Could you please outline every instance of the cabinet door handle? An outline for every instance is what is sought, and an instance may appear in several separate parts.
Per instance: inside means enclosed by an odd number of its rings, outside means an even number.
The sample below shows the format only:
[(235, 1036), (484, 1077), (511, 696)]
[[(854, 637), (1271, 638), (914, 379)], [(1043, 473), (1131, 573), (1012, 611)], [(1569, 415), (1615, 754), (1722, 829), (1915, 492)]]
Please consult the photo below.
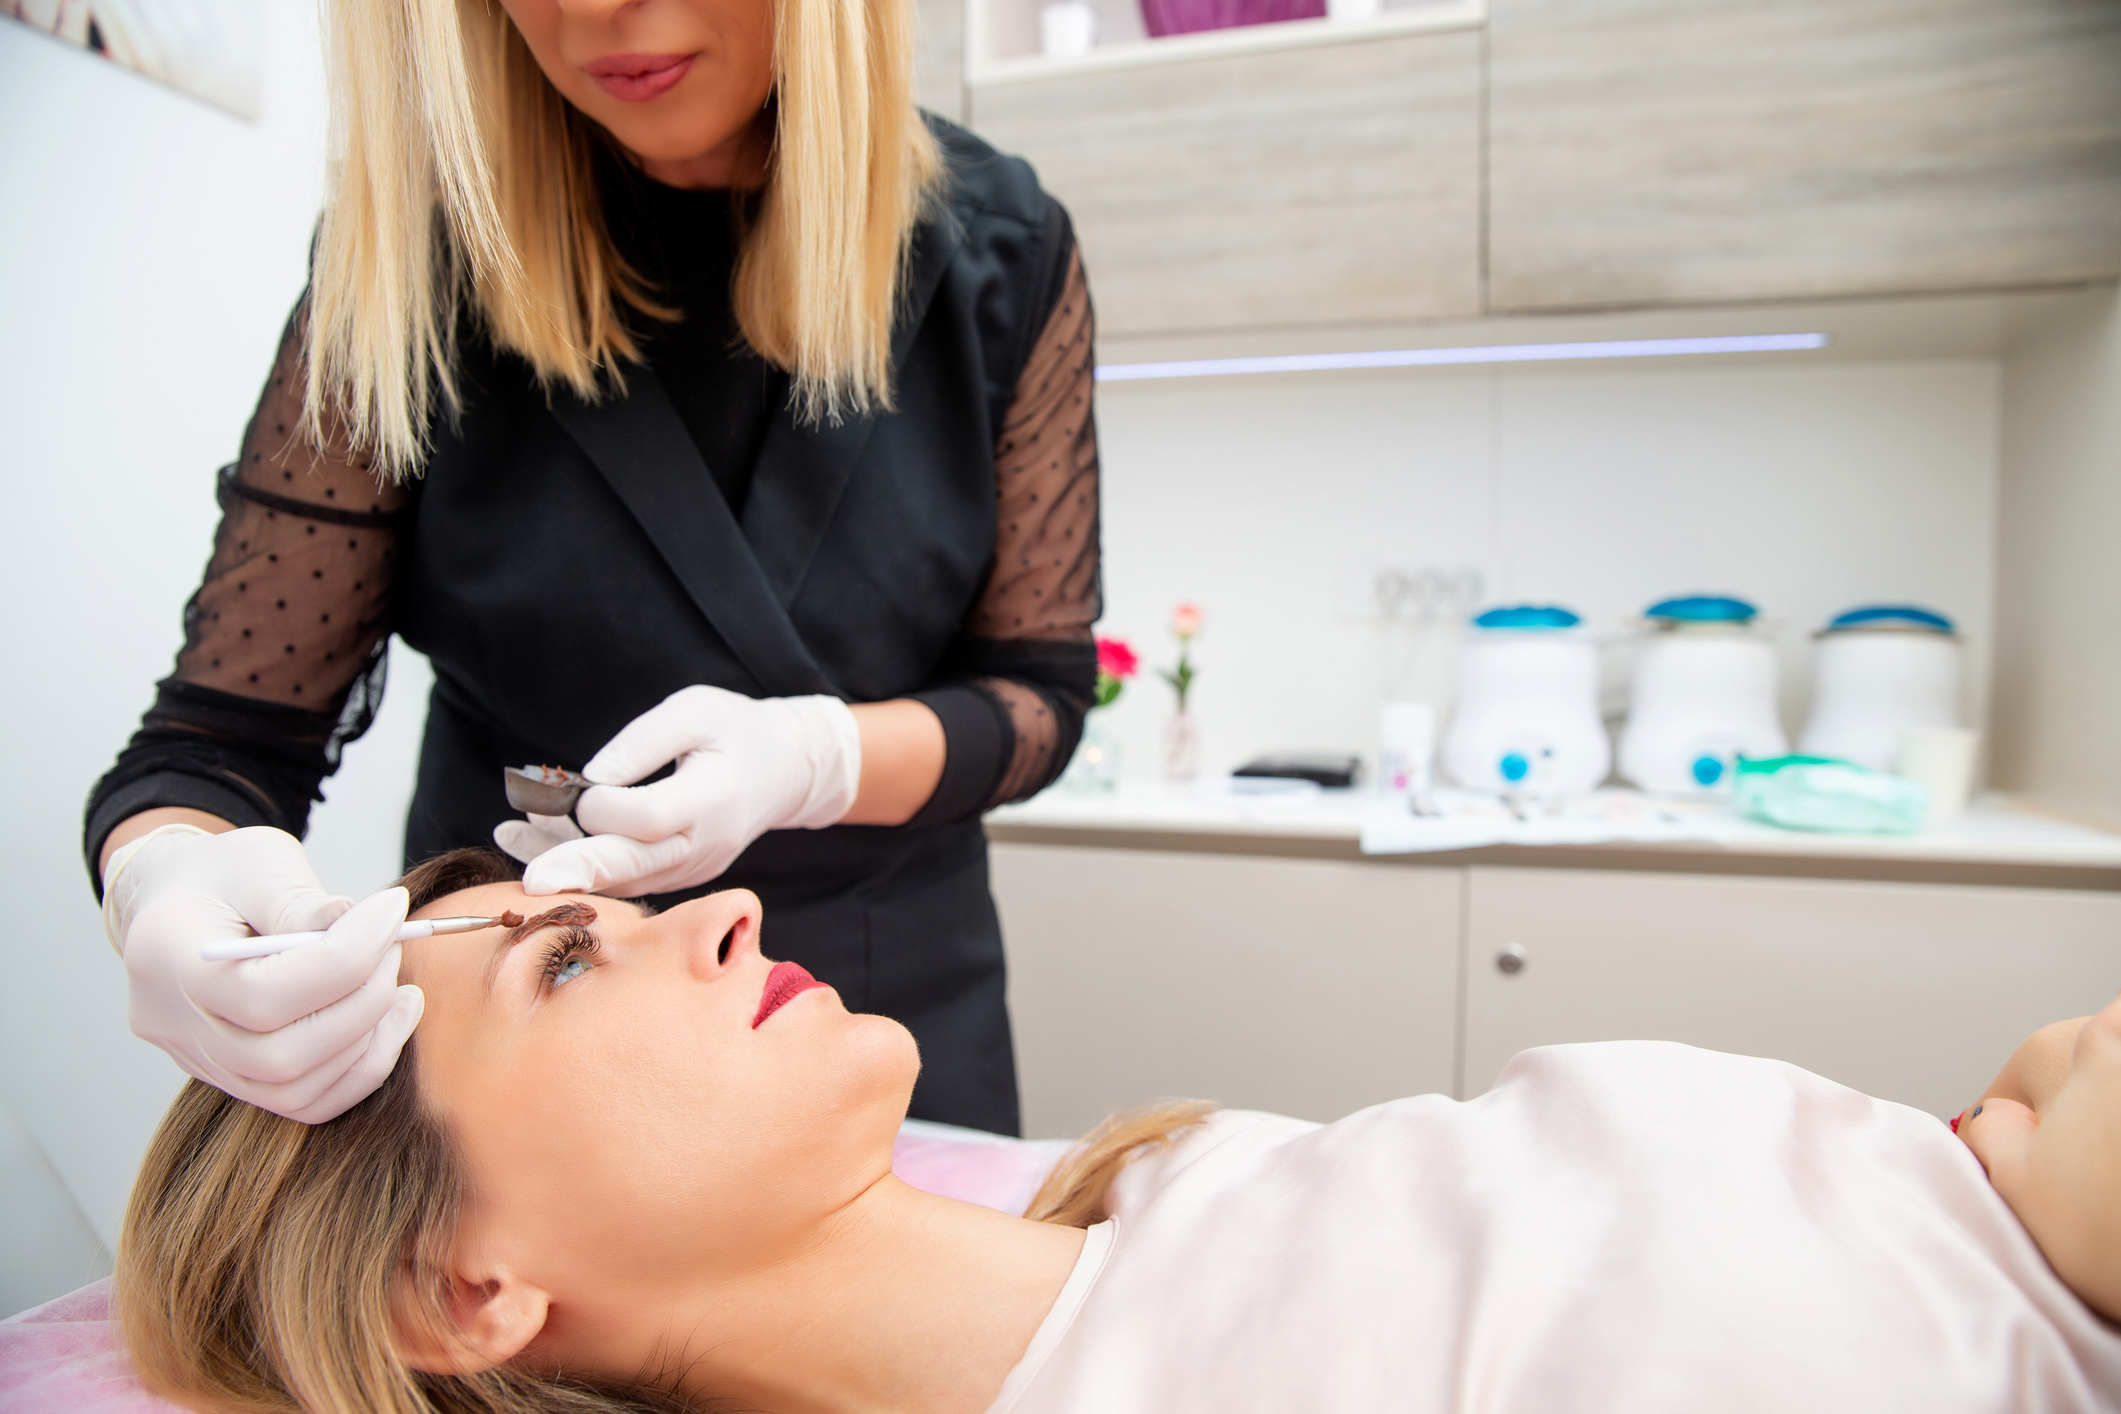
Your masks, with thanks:
[(1495, 964), (1498, 970), (1507, 975), (1517, 974), (1526, 966), (1527, 954), (1523, 947), (1514, 943), (1504, 948), (1496, 955)]

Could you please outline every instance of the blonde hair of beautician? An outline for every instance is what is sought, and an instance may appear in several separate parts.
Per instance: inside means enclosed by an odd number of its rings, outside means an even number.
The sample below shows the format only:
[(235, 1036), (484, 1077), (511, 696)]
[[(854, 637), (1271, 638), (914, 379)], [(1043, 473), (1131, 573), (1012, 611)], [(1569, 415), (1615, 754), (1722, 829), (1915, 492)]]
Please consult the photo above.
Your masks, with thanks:
[[(446, 1335), (452, 1330), (446, 1261), (465, 1201), (465, 1181), (446, 1130), (419, 1100), (416, 1037), (383, 1087), (339, 1118), (312, 1126), (257, 1109), (196, 1080), (187, 1083), (158, 1129), (134, 1187), (116, 1260), (114, 1303), (131, 1365), (157, 1394), (197, 1407), (284, 1414), (355, 1410), (384, 1414), (611, 1414), (699, 1409), (670, 1392), (667, 1372), (647, 1371), (623, 1386), (505, 1365), (465, 1376), (422, 1373), (406, 1363), (400, 1333), (411, 1326)], [(1131, 1158), (1203, 1119), (1213, 1106), (1181, 1102), (1114, 1117), (1087, 1136), (1050, 1174), (1025, 1215), (1078, 1228), (1096, 1222), (1111, 1182)], [(514, 876), (512, 866), (489, 851), (463, 850), (428, 861), (403, 880), (416, 909), (457, 890)]]
[[(391, 477), (417, 474), (437, 401), (457, 401), (451, 354), (457, 313), (468, 303), (497, 345), (523, 357), (543, 383), (593, 398), (609, 392), (617, 362), (638, 356), (623, 310), (668, 316), (616, 252), (603, 225), (591, 165), (596, 126), (555, 91), (497, 0), (329, 0), (326, 12), (334, 155), (309, 291), (305, 428), (321, 445), (334, 422)], [(912, 100), (913, 28), (910, 0), (774, 0), (774, 68), (766, 184), (739, 257), (732, 297), (742, 335), (765, 360), (792, 373), (795, 404), (805, 418), (826, 420), (892, 407), (890, 336), (911, 234), (940, 183), (941, 157)]]

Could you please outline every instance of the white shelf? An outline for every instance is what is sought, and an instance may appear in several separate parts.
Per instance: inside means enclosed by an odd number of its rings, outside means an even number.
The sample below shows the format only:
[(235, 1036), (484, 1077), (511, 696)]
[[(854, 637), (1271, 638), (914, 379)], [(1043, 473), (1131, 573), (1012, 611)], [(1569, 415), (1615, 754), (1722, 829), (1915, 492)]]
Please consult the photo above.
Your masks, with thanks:
[(1082, 56), (1051, 57), (1035, 52), (1039, 0), (966, 0), (964, 80), (973, 88), (1246, 53), (1356, 42), (1388, 36), (1478, 28), (1487, 22), (1487, 0), (1421, 0), (1358, 19), (1314, 18), (1150, 39), (1141, 28), (1135, 0), (1095, 0), (1108, 42)]

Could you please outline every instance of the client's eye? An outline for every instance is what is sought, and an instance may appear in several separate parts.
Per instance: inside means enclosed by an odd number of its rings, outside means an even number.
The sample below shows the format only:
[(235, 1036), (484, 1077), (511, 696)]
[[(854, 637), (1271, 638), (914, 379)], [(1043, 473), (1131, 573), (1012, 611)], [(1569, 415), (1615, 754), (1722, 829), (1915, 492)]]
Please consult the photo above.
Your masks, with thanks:
[(557, 930), (545, 947), (541, 965), (542, 985), (556, 987), (580, 977), (599, 964), (602, 957), (601, 945), (596, 936), (577, 924)]

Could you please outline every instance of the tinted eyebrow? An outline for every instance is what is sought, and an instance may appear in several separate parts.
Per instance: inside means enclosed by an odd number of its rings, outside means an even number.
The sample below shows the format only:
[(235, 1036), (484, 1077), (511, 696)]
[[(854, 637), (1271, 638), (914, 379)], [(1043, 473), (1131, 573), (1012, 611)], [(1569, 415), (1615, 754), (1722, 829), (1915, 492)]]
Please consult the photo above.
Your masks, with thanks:
[(585, 902), (571, 901), (545, 912), (524, 919), (496, 944), (489, 958), (483, 979), (486, 993), (490, 996), (500, 963), (511, 948), (536, 932), (552, 927), (585, 926), (596, 921), (598, 915), (595, 908)]

